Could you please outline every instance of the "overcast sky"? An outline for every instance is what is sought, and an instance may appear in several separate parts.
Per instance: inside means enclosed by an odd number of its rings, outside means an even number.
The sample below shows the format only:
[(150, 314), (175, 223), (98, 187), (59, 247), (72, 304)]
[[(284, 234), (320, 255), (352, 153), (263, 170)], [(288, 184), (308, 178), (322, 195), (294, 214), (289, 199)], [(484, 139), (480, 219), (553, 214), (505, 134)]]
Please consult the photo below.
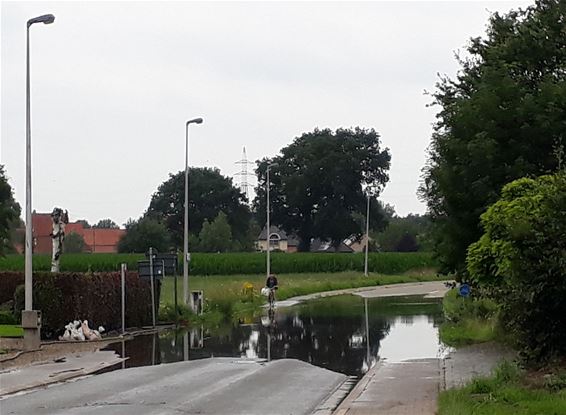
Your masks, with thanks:
[(433, 91), (439, 73), (454, 76), (458, 68), (453, 52), (463, 49), (471, 37), (484, 35), (489, 13), (528, 6), (532, 1), (311, 3), (289, 2), (1, 2), (1, 123), (0, 164), (4, 164), (17, 201), (25, 208), (25, 28), (27, 19), (50, 12), (57, 17), (53, 25), (33, 25), (31, 33), (33, 209), (49, 213), (55, 205), (69, 210), (71, 221), (85, 217), (91, 224), (108, 217), (121, 224), (144, 213), (152, 195), (169, 174), (184, 169), (184, 124), (187, 119), (202, 116), (205, 123), (191, 127), (190, 158), (191, 166), (214, 166), (233, 178), (245, 145), (250, 162), (276, 153), (302, 133), (318, 128), (356, 127), (375, 128), (392, 154), (390, 181), (380, 198), (395, 207), (398, 214), (425, 213), (426, 207), (416, 196), (437, 109), (425, 107), (432, 100), (423, 91)]

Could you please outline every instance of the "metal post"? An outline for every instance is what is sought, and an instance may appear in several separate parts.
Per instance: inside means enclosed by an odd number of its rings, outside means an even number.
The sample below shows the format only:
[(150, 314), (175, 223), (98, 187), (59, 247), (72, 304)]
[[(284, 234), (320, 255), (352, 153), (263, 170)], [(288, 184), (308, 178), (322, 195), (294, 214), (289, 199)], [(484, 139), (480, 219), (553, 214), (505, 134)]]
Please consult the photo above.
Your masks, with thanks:
[(184, 198), (184, 233), (183, 256), (183, 297), (185, 305), (189, 305), (190, 301), (189, 296), (189, 278), (188, 276), (189, 266), (187, 258), (188, 256), (188, 159), (189, 121), (186, 124), (186, 136), (185, 169)]
[(188, 361), (189, 359), (189, 336), (188, 331), (185, 331), (183, 338), (183, 359), (184, 361)]
[(176, 325), (178, 322), (178, 294), (177, 273), (176, 269), (177, 269), (175, 266), (174, 279), (174, 301), (176, 320), (175, 318)]
[(369, 330), (368, 309), (368, 299), (364, 297), (365, 311), (365, 315), (366, 335), (366, 339), (367, 355), (368, 369), (369, 371), (370, 361), (370, 337)]
[[(271, 335), (268, 330), (267, 337), (267, 361), (270, 362), (271, 360)], [(269, 328), (268, 329), (269, 331)]]
[(192, 296), (189, 296), (189, 264), (188, 241), (189, 222), (188, 211), (188, 187), (189, 175), (188, 158), (189, 150), (188, 152), (189, 140), (189, 126), (191, 123), (200, 124), (203, 122), (203, 118), (195, 118), (186, 122), (186, 139), (185, 164), (184, 209), (184, 226), (183, 261), (183, 296), (185, 304), (190, 306), (191, 310), (193, 307)]
[(364, 274), (367, 278), (368, 274), (368, 261), (369, 239), (369, 222), (370, 216), (369, 218), (370, 212), (370, 195), (368, 192), (367, 199), (367, 203), (366, 224), (366, 230), (365, 234), (366, 238), (365, 253), (364, 270)]
[(125, 340), (122, 340), (122, 353), (121, 358), (123, 359), (122, 362), (122, 369), (125, 369), (126, 365), (126, 357), (125, 344)]
[(156, 346), (156, 338), (158, 335), (158, 333), (154, 333), (153, 335), (152, 350), (152, 366), (156, 365), (155, 364)]
[(33, 310), (32, 286), (33, 282), (32, 269), (32, 253), (33, 247), (32, 224), (32, 200), (31, 183), (32, 179), (31, 170), (31, 142), (30, 103), (30, 44), (29, 31), (30, 25), (28, 21), (27, 30), (26, 65), (26, 217), (25, 240), (25, 310)]
[(127, 267), (127, 264), (123, 263), (121, 265), (121, 306), (122, 328), (122, 334), (126, 333), (125, 332), (125, 279)]
[(149, 249), (150, 275), (151, 294), (152, 308), (152, 320), (153, 326), (155, 329), (156, 324), (155, 307), (155, 300), (154, 283), (153, 262), (153, 249), (151, 246)]
[(24, 331), (24, 341), (23, 345), (25, 350), (30, 350), (37, 349), (40, 345), (40, 327), (41, 313), (33, 309), (33, 265), (32, 261), (33, 247), (32, 220), (32, 192), (31, 188), (32, 184), (31, 165), (31, 111), (30, 88), (30, 26), (36, 23), (52, 24), (56, 18), (53, 15), (49, 14), (33, 18), (27, 21), (26, 34), (26, 160), (25, 164), (26, 170), (26, 197), (25, 250), (25, 298), (24, 309), (22, 312), (22, 327)]
[(266, 225), (267, 235), (267, 249), (266, 270), (266, 276), (269, 277), (270, 273), (270, 198), (269, 194), (270, 188), (270, 180), (269, 175), (270, 169), (270, 165), (268, 165), (267, 168), (266, 186), (267, 196), (267, 207), (266, 211), (267, 215), (267, 221)]

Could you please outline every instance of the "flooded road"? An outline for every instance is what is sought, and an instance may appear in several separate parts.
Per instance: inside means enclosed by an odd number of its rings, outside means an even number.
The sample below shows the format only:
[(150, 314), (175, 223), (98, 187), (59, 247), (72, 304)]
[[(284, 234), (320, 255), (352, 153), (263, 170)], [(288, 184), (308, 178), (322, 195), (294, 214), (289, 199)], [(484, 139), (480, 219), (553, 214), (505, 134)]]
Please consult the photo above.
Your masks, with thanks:
[(127, 358), (122, 367), (135, 367), (214, 357), (231, 357), (274, 360), (292, 358), (350, 376), (360, 377), (380, 359), (399, 361), (412, 358), (442, 357), (447, 349), (438, 339), (438, 326), (443, 320), (440, 299), (427, 299), (420, 297), (395, 297), (366, 299), (351, 295), (340, 296), (309, 301), (292, 307), (275, 310), (273, 314), (265, 311), (263, 316), (244, 316), (233, 322), (225, 322), (216, 327), (196, 327), (188, 331), (168, 330), (156, 334), (139, 336), (132, 340), (111, 345), (105, 350), (112, 350)]

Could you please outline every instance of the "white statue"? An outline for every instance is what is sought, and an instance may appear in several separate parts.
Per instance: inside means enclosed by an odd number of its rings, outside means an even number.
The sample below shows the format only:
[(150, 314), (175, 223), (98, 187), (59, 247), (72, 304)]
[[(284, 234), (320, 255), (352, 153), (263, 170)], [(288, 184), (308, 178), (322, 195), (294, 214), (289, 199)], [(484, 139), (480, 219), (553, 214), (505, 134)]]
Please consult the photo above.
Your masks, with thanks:
[(65, 226), (68, 222), (68, 212), (56, 207), (53, 211), (51, 215), (52, 219), (52, 231), (51, 235), (52, 239), (52, 257), (51, 272), (59, 272), (60, 257), (63, 251), (63, 243), (65, 235)]

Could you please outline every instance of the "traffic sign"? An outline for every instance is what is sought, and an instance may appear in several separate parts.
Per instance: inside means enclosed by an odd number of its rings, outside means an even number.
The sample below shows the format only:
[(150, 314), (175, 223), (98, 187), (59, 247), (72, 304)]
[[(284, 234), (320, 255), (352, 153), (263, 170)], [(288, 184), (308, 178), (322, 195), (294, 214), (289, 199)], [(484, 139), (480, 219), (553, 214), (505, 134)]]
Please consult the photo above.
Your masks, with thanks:
[(463, 297), (467, 297), (470, 295), (471, 289), (469, 285), (467, 284), (461, 284), (459, 288), (459, 295)]

